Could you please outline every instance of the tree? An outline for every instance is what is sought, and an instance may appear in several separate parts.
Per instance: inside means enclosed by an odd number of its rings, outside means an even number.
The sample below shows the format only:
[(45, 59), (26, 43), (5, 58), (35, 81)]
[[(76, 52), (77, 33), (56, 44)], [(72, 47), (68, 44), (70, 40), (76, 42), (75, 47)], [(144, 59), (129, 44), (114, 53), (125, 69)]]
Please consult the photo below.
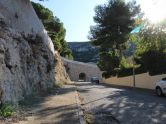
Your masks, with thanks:
[(100, 60), (98, 64), (101, 69), (106, 71), (113, 70), (116, 68), (118, 68), (122, 57), (122, 52), (125, 47), (124, 43), (128, 40), (129, 36), (129, 34), (135, 26), (135, 16), (139, 14), (140, 12), (140, 7), (136, 5), (136, 2), (131, 2), (125, 3), (125, 1), (123, 0), (109, 0), (108, 4), (100, 5), (95, 8), (95, 13), (94, 20), (96, 24), (95, 26), (91, 26), (90, 31), (89, 39), (92, 41), (92, 44), (100, 47)]
[(139, 64), (144, 67), (147, 71), (148, 72), (153, 75), (153, 74), (157, 74), (166, 73), (166, 69), (165, 65), (166, 61), (166, 26), (165, 22), (164, 22), (157, 24), (150, 24), (147, 20), (139, 33), (134, 36), (133, 40), (136, 44), (137, 46), (135, 54), (135, 59), (137, 64)]
[(72, 53), (70, 49), (69, 49), (65, 40), (65, 37), (66, 31), (64, 27), (62, 22), (60, 22), (60, 19), (53, 15), (53, 12), (43, 6), (38, 3), (31, 2), (36, 12), (36, 13), (41, 20), (45, 28), (48, 32), (48, 34), (52, 40), (54, 45), (54, 47), (60, 54), (60, 55), (69, 59), (72, 59)]

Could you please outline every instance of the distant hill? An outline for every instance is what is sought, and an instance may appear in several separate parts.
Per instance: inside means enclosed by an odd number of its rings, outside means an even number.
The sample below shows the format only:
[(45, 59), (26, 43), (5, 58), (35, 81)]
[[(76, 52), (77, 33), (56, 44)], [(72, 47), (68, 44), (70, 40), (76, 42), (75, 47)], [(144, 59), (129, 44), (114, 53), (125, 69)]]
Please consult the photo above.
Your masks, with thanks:
[(93, 46), (92, 46), (90, 42), (68, 42), (68, 45), (69, 47), (72, 51), (73, 57), (75, 61), (78, 61), (88, 63), (97, 63), (97, 62), (99, 58), (99, 49), (97, 47)]
[[(68, 45), (69, 47), (72, 51), (73, 57), (75, 61), (78, 61), (88, 63), (97, 63), (97, 62), (99, 59), (99, 48), (96, 47), (90, 44), (92, 43), (88, 42), (68, 42)], [(131, 57), (135, 51), (136, 47), (136, 45), (134, 43), (130, 42), (128, 42), (127, 49), (123, 51), (124, 56), (127, 58), (131, 58)]]

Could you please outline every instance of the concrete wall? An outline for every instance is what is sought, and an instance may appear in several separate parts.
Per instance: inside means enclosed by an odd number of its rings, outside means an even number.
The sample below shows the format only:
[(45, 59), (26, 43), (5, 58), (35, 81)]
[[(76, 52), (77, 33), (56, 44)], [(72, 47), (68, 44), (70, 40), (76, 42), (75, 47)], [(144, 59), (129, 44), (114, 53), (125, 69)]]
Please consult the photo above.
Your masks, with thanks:
[(64, 64), (65, 65), (71, 80), (74, 81), (78, 81), (79, 79), (79, 74), (81, 73), (85, 73), (86, 75), (86, 81), (88, 81), (89, 82), (91, 78), (92, 77), (94, 76), (99, 77), (100, 82), (102, 82), (102, 72), (100, 70), (97, 66), (98, 65), (84, 63), (75, 61), (68, 60), (63, 58)]
[[(166, 74), (161, 75), (151, 76), (147, 73), (142, 73), (144, 74), (140, 74), (135, 76), (136, 86), (138, 88), (153, 89), (155, 88), (155, 83), (160, 80), (164, 77), (166, 77)], [(129, 76), (127, 77), (122, 77), (118, 78), (116, 77), (112, 77), (107, 79), (103, 79), (104, 83), (113, 84), (113, 85), (126, 86), (133, 87), (133, 76)]]

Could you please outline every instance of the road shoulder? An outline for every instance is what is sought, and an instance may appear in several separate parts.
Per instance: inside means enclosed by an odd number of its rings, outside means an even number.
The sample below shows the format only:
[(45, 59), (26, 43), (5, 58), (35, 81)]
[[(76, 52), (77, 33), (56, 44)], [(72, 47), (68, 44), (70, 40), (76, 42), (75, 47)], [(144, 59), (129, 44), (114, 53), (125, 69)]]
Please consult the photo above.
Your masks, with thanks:
[(58, 91), (52, 92), (54, 93), (50, 95), (43, 98), (42, 97), (43, 101), (32, 106), (34, 106), (35, 107), (30, 107), (26, 109), (28, 114), (26, 116), (26, 121), (21, 121), (18, 123), (13, 123), (16, 124), (56, 124), (85, 124), (84, 117), (83, 119), (83, 114), (81, 110), (80, 103), (78, 95), (78, 92), (76, 91), (76, 87), (74, 83), (66, 85), (62, 88), (58, 89)]

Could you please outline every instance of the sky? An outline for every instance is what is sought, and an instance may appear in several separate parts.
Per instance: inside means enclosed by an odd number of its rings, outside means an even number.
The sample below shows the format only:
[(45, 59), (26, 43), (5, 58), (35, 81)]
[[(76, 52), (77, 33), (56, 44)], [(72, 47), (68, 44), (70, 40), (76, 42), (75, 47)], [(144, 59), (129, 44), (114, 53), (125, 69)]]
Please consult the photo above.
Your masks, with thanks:
[(165, 17), (166, 19), (166, 0), (137, 0), (137, 2), (141, 5), (141, 9), (145, 12), (145, 16), (153, 23), (156, 23), (164, 19)]
[[(95, 25), (93, 18), (95, 14), (94, 9), (96, 5), (98, 5), (103, 4), (107, 2), (107, 0), (50, 0), (43, 2), (39, 2), (39, 0), (33, 0), (31, 1), (37, 2), (43, 5), (47, 8), (49, 8), (52, 12), (53, 10), (54, 15), (58, 17), (63, 23), (66, 30), (66, 38), (65, 38), (67, 42), (71, 42), (75, 41), (77, 42), (84, 41), (88, 41), (88, 38), (87, 38), (90, 28), (90, 26)], [(155, 23), (166, 17), (166, 0), (136, 0), (138, 4), (142, 5), (141, 6), (141, 8), (145, 13), (146, 17), (150, 19), (152, 23)]]

